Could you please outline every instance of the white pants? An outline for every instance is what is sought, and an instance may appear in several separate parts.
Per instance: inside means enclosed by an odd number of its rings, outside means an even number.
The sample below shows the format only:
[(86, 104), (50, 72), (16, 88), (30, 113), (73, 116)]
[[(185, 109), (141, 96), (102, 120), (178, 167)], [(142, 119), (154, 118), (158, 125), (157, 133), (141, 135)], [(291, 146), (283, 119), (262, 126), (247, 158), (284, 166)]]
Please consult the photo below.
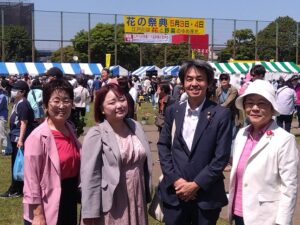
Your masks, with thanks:
[(6, 120), (2, 119), (0, 119), (0, 148), (1, 150), (6, 148), (7, 146), (7, 141), (8, 129), (7, 125), (8, 125)]

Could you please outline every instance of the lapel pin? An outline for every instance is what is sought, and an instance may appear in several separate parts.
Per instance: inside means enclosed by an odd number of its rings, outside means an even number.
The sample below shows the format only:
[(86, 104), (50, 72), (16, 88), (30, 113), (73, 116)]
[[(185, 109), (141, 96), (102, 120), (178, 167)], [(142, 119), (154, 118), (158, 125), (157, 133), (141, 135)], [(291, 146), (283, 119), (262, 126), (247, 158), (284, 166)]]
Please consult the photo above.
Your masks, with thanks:
[(207, 120), (209, 120), (210, 122), (211, 118), (211, 112), (209, 110), (207, 113)]

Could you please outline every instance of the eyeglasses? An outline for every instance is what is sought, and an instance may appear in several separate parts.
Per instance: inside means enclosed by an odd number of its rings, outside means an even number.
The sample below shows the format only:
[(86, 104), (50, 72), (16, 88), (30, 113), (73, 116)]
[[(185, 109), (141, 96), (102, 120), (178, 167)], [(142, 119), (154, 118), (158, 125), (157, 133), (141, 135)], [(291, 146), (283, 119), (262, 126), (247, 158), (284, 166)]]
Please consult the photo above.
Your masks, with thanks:
[(221, 77), (220, 80), (223, 81), (221, 80), (226, 80), (227, 82), (228, 78), (226, 77)]
[(72, 100), (69, 98), (65, 98), (63, 99), (55, 99), (48, 101), (51, 103), (56, 106), (59, 106), (60, 104), (64, 104), (62, 105), (67, 106), (72, 103)]
[(258, 108), (266, 108), (270, 106), (271, 105), (270, 103), (265, 101), (255, 102), (249, 101), (245, 101), (244, 103), (244, 107), (247, 108), (253, 108), (255, 104)]

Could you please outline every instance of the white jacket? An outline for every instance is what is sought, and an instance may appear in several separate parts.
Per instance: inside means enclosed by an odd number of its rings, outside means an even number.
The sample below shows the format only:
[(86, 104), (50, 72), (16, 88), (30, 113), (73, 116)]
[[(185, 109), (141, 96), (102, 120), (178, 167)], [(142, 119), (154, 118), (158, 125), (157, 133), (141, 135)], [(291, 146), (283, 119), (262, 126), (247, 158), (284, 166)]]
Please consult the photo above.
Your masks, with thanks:
[[(269, 135), (265, 133), (252, 151), (245, 168), (242, 182), (243, 188), (242, 198), (243, 204), (243, 216), (245, 225), (273, 225), (277, 224), (284, 225), (291, 225), (297, 196), (297, 178), (299, 157), (295, 137), (281, 128), (280, 129), (274, 121), (267, 130), (271, 130), (273, 134)], [(239, 160), (247, 139), (248, 132), (247, 127), (240, 130), (236, 137), (234, 145), (233, 162), (230, 178), (229, 201), (229, 218), (232, 222), (232, 206), (236, 183), (236, 171)]]

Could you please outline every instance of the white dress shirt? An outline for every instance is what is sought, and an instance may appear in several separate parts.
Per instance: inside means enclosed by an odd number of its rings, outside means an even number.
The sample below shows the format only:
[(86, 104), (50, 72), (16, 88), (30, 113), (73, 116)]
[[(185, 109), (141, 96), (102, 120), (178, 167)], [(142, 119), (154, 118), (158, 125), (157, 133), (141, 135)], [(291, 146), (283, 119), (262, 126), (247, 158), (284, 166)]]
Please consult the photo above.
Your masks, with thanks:
[(194, 110), (192, 110), (190, 106), (188, 100), (185, 114), (183, 126), (182, 135), (187, 145), (189, 150), (191, 151), (193, 140), (195, 132), (198, 122), (200, 113), (204, 103), (206, 99), (204, 99), (202, 103)]
[(278, 107), (278, 109), (281, 115), (292, 115), (295, 109), (295, 104), (297, 100), (297, 96), (295, 91), (287, 86), (285, 86), (278, 89), (276, 94), (277, 96), (276, 100)]

